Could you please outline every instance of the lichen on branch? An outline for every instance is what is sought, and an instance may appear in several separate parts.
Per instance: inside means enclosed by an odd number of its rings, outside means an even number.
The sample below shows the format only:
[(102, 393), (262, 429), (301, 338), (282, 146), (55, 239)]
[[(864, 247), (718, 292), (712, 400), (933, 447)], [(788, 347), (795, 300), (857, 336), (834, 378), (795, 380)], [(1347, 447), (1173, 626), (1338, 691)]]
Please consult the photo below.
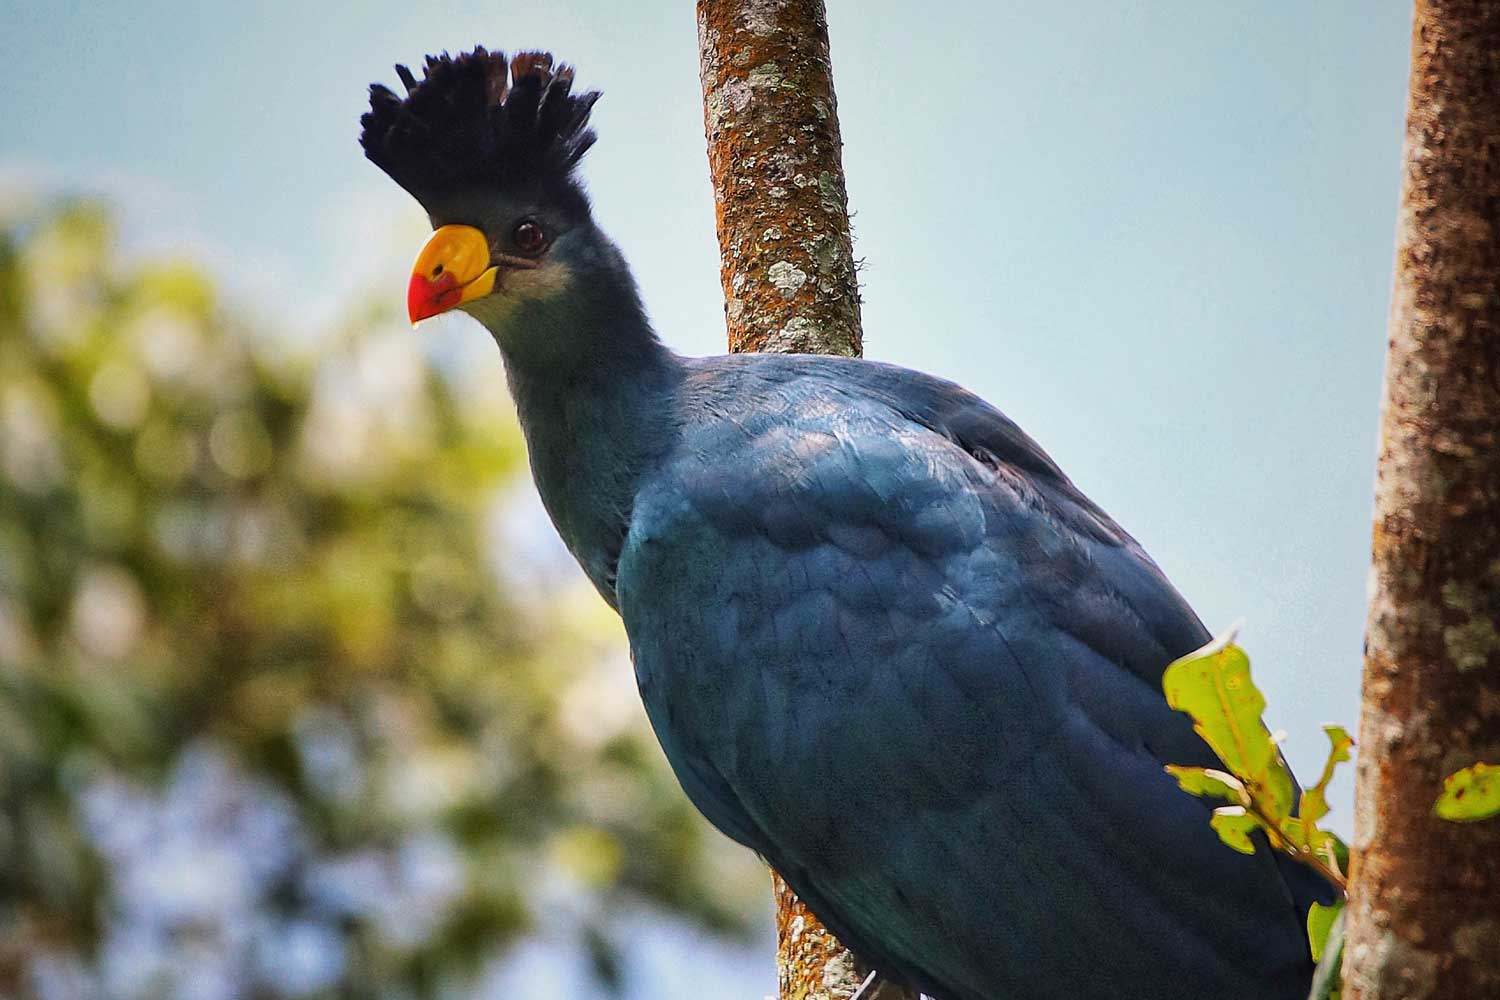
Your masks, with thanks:
[(697, 9), (706, 130), (714, 192), (730, 350), (860, 355), (861, 351), (860, 313), (826, 27), (821, 0), (703, 0)]

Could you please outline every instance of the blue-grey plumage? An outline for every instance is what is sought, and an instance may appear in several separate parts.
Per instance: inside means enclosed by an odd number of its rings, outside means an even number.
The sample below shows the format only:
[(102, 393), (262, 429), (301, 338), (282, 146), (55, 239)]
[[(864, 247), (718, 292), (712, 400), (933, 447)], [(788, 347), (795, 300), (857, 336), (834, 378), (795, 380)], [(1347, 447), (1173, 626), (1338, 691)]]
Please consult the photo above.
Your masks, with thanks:
[[(1210, 806), (1181, 792), (1162, 765), (1219, 763), (1160, 692), (1163, 667), (1209, 638), (1201, 622), (1137, 543), (1071, 484), (1040, 448), (997, 410), (951, 383), (884, 364), (808, 356), (676, 357), (653, 334), (622, 256), (593, 224), (580, 189), (556, 177), (434, 194), (416, 182), (435, 225), (477, 228), (496, 250), (495, 292), (459, 304), (492, 330), (504, 356), (539, 492), (565, 542), (626, 626), (645, 710), (688, 796), (721, 831), (767, 858), (838, 936), (886, 973), (943, 1000), (1071, 1000), (1079, 996), (1288, 1000), (1305, 996), (1312, 970), (1302, 927), (1308, 905), (1333, 893), (1316, 875), (1265, 851), (1246, 857), (1223, 846), (1208, 825)], [(388, 134), (411, 108), (381, 97), (365, 148), (398, 179), (438, 176)], [(440, 107), (482, 107), (498, 57), (476, 53), (433, 72), (434, 85), (479, 91)], [(506, 240), (523, 225), (546, 228), (547, 244), (521, 267)], [(554, 109), (554, 119), (584, 128), (582, 117)], [(527, 114), (552, 85), (532, 85)]]
[(912, 372), (859, 361), (793, 357), (687, 361), (671, 397), (676, 439), (639, 484), (615, 584), (648, 714), (691, 798), (722, 830), (766, 856), (842, 939), (933, 994), (954, 1000), (1012, 997), (1291, 997), (1305, 995), (1310, 968), (1302, 924), (1308, 903), (1328, 890), (1265, 854), (1247, 858), (1226, 849), (1208, 826), (1208, 806), (1183, 794), (1162, 770), (1164, 762), (1217, 764), (1184, 717), (1168, 709), (1159, 690), (1162, 667), (1208, 639), (1202, 625), (1136, 543), (1076, 490), (1029, 439), (992, 408), (954, 386)]

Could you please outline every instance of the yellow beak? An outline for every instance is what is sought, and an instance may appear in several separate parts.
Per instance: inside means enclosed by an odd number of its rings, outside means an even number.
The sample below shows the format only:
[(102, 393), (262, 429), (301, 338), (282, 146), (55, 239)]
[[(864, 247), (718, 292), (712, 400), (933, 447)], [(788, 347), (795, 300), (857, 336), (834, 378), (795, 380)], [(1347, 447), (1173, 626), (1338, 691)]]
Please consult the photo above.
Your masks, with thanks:
[(445, 225), (435, 231), (421, 250), (414, 264), (408, 290), (408, 313), (412, 323), (450, 310), (464, 303), (491, 293), (494, 289), (498, 268), (492, 265), (488, 240), (479, 229), (462, 225)]

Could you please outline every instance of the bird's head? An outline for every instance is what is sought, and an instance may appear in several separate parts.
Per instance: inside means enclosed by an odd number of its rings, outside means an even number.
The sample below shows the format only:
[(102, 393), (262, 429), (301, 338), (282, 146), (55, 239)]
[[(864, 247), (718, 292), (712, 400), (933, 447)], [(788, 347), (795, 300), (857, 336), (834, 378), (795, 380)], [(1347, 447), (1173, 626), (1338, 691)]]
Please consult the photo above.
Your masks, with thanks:
[(420, 81), (404, 65), (395, 67), (407, 93), (401, 97), (380, 83), (370, 86), (370, 111), (363, 116), (361, 140), (366, 156), (419, 201), (436, 229), (419, 253), (408, 286), (408, 312), (413, 322), (456, 308), (469, 312), (495, 332), (502, 331), (521, 308), (562, 299), (602, 253), (585, 195), (573, 170), (596, 137), (587, 122), (598, 93), (572, 94), (573, 71), (544, 53), (525, 52), (510, 59), (480, 47), (469, 53), (428, 57)]

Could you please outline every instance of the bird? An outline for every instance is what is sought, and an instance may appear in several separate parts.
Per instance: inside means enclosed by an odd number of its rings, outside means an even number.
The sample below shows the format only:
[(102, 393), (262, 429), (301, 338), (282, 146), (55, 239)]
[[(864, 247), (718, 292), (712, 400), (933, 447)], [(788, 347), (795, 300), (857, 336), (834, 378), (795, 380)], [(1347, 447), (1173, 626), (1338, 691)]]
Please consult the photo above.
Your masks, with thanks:
[(672, 352), (654, 330), (624, 254), (597, 226), (577, 165), (597, 138), (589, 119), (599, 91), (575, 92), (574, 70), (540, 51), (507, 56), (482, 48), (427, 57), (420, 76), (396, 66), (405, 94), (373, 83), (359, 141), (368, 159), (419, 201), (434, 228), (408, 279), (410, 320), (461, 310), (485, 326), (499, 347), (537, 490), (556, 530), (603, 599), (622, 617), (645, 714), (685, 794), (717, 829), (763, 857), (841, 941), (888, 979), (942, 1000), (1061, 1000), (1093, 995), (1132, 1000), (1301, 1000), (1314, 972), (1304, 931), (1309, 905), (1334, 899), (1323, 877), (1268, 849), (1249, 856), (1227, 849), (1208, 824), (1212, 806), (1181, 791), (1163, 765), (1224, 766), (1160, 690), (1164, 667), (1210, 640), (1202, 622), (1136, 540), (1079, 490), (1039, 445), (999, 410), (950, 381), (876, 361), (828, 356), (755, 354), (691, 358)]

